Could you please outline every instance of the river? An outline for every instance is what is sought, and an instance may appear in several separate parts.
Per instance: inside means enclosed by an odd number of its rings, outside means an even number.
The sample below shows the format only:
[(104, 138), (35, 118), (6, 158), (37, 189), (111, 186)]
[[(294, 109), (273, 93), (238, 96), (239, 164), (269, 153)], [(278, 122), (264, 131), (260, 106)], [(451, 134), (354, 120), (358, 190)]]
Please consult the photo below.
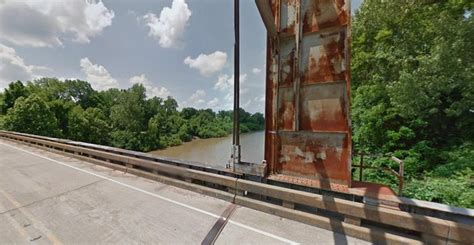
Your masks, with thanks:
[[(166, 149), (149, 152), (151, 154), (185, 160), (200, 162), (207, 165), (225, 167), (226, 164), (230, 156), (232, 145), (232, 135), (219, 138), (201, 139), (197, 139), (190, 142), (187, 142), (181, 145), (167, 148)], [(242, 161), (258, 163), (262, 162), (264, 151), (264, 132), (262, 131), (242, 134), (241, 135)]]

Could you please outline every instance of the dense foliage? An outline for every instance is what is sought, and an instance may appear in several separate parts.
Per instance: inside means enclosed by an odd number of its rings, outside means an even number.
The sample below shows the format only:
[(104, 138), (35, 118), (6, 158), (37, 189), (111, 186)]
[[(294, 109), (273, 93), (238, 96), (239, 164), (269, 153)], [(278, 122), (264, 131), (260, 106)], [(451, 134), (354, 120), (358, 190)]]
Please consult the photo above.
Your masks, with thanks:
[[(8, 130), (57, 137), (142, 151), (148, 151), (174, 145), (178, 145), (195, 137), (206, 138), (227, 136), (232, 130), (232, 123), (233, 113), (229, 111), (223, 111), (215, 112), (210, 109), (202, 110), (191, 108), (184, 108), (178, 112), (178, 103), (171, 97), (164, 99), (157, 97), (149, 98), (145, 96), (145, 88), (139, 83), (126, 90), (112, 89), (98, 92), (94, 90), (88, 82), (77, 80), (60, 81), (54, 78), (43, 78), (25, 84), (19, 81), (13, 82), (0, 95), (0, 126)], [(264, 119), (262, 113), (251, 114), (241, 109), (241, 131), (246, 132), (258, 130), (262, 130), (264, 126)]]
[[(368, 164), (374, 166), (387, 166), (397, 169), (396, 165), (391, 164), (386, 156), (394, 155), (405, 160), (406, 188), (404, 194), (410, 197), (467, 207), (474, 207), (474, 97), (474, 19), (471, 15), (474, 5), (472, 1), (463, 0), (427, 1), (412, 0), (400, 1), (365, 0), (362, 7), (356, 14), (353, 21), (352, 71), (352, 116), (355, 152), (367, 152), (372, 154)], [(376, 170), (366, 170), (365, 180), (390, 184), (395, 187), (397, 182), (394, 177)]]

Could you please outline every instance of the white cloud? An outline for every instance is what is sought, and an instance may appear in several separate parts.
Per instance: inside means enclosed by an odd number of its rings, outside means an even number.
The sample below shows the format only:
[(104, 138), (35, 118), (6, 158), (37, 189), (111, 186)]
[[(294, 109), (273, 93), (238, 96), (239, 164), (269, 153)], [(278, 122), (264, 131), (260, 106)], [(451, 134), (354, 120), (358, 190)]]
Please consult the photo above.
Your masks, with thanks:
[(227, 53), (220, 51), (216, 51), (211, 54), (201, 54), (196, 58), (194, 59), (189, 56), (185, 58), (184, 63), (188, 65), (192, 68), (199, 70), (200, 74), (205, 76), (209, 76), (219, 71), (223, 68), (227, 61)]
[(250, 99), (248, 100), (246, 101), (248, 102), (246, 102), (239, 107), (241, 107), (247, 110), (249, 106), (252, 102), (252, 100)]
[(257, 74), (259, 74), (261, 71), (261, 69), (257, 68), (253, 68), (252, 71), (252, 73)]
[(93, 64), (87, 57), (80, 60), (80, 64), (82, 71), (86, 74), (87, 78), (86, 78), (93, 88), (97, 90), (105, 90), (120, 86), (116, 79), (113, 78), (103, 65)]
[(39, 66), (29, 65), (25, 64), (24, 60), (16, 53), (15, 49), (7, 46), (0, 43), (0, 90), (6, 87), (10, 82), (18, 80), (27, 81), (39, 77), (39, 76), (35, 74), (36, 71), (49, 69), (48, 68)]
[(140, 84), (144, 85), (144, 86), (149, 84), (149, 81), (144, 74), (142, 74), (138, 76), (134, 76), (129, 79), (129, 82), (132, 84)]
[(189, 100), (189, 103), (190, 101), (191, 105), (196, 105), (194, 106), (200, 105), (204, 103), (205, 103), (204, 97), (206, 96), (206, 92), (203, 90), (198, 90), (194, 93), (192, 94)]
[(213, 99), (207, 102), (207, 106), (213, 108), (217, 107), (219, 104), (219, 99), (217, 98), (213, 98)]
[(146, 74), (142, 74), (138, 76), (131, 77), (129, 81), (132, 84), (141, 84), (145, 87), (147, 96), (150, 97), (157, 97), (166, 98), (171, 94), (169, 90), (167, 88), (163, 87), (157, 87), (152, 84), (145, 75)]
[(89, 1), (67, 0), (60, 1), (40, 0), (29, 0), (23, 1), (7, 0), (0, 4), (0, 37), (5, 40), (13, 44), (21, 46), (44, 47), (48, 47), (62, 45), (62, 40), (67, 39), (82, 43), (89, 43), (91, 38), (101, 34), (104, 28), (111, 25), (114, 17), (114, 12), (106, 7), (102, 1)]
[[(234, 81), (234, 75), (230, 76), (226, 74), (224, 74), (219, 76), (217, 81), (214, 86), (214, 89), (221, 91), (226, 91), (231, 90), (233, 89)], [(248, 74), (240, 74), (240, 83), (242, 84), (246, 81), (247, 75)]]
[(61, 81), (72, 80), (81, 80), (79, 78), (73, 77), (65, 78), (67, 77), (58, 77), (57, 79)]
[(163, 8), (158, 18), (154, 13), (149, 13), (143, 16), (144, 20), (146, 21), (146, 25), (150, 28), (148, 35), (153, 38), (159, 41), (160, 46), (166, 48), (175, 47), (179, 47), (181, 44), (181, 39), (185, 30), (188, 21), (192, 13), (189, 9), (187, 4), (186, 4), (185, 0), (173, 0), (171, 8), (167, 7)]
[(261, 95), (263, 96), (258, 96), (254, 98), (254, 101), (257, 102), (265, 102), (265, 95)]
[(197, 109), (211, 108), (212, 109), (218, 111), (216, 110), (228, 109), (232, 107), (232, 103), (230, 103), (223, 101), (217, 97), (213, 97), (212, 99), (208, 100), (206, 98), (208, 95), (206, 91), (201, 89), (197, 89), (187, 100), (185, 100), (180, 103), (181, 107), (181, 108), (188, 107), (193, 107)]
[(232, 86), (231, 85), (229, 79), (229, 75), (225, 74), (220, 74), (222, 75), (219, 75), (218, 79), (214, 86), (214, 89), (218, 90), (223, 91), (227, 89)]
[[(231, 90), (224, 96), (226, 97), (224, 97), (226, 101), (231, 102), (229, 101), (233, 101), (233, 99), (234, 95), (233, 90)], [(240, 96), (247, 94), (249, 91), (249, 89), (247, 88), (243, 88), (242, 90), (241, 88), (239, 95), (240, 93)]]
[(163, 87), (152, 87), (150, 94), (150, 97), (155, 97), (167, 98), (171, 93), (167, 88)]
[[(233, 91), (234, 81), (234, 75), (230, 76), (226, 74), (223, 74), (219, 76), (217, 81), (214, 86), (214, 89), (225, 93), (224, 97), (224, 101), (221, 107), (221, 109), (225, 109), (227, 110), (232, 108), (233, 106), (234, 90)], [(245, 82), (247, 78), (247, 74), (240, 74), (240, 95), (246, 94), (249, 90), (249, 88), (245, 87), (244, 86)]]
[(253, 100), (249, 99), (243, 106), (244, 109), (248, 111), (255, 112), (260, 111), (260, 112), (264, 110), (265, 104), (265, 95), (261, 94), (263, 95), (256, 96)]
[[(251, 83), (247, 81), (248, 77), (247, 74), (240, 74), (240, 107), (244, 108), (247, 111), (253, 112), (262, 111), (264, 107), (265, 98), (264, 93), (264, 82), (259, 83), (252, 77)], [(233, 91), (234, 81), (234, 76), (226, 74), (221, 74), (218, 78), (214, 85), (214, 90), (218, 91), (220, 92), (218, 97), (220, 101), (217, 108), (221, 109), (228, 110), (233, 108), (234, 90)]]

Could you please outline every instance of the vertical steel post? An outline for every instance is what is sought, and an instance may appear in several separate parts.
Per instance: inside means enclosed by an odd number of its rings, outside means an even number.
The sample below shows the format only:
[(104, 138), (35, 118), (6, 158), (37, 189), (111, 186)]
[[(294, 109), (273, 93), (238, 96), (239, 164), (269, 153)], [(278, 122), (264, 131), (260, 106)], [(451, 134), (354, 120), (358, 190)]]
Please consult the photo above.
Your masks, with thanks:
[(363, 179), (364, 163), (364, 151), (362, 151), (360, 155), (360, 162), (359, 166), (360, 164), (359, 176), (359, 180), (361, 183)]
[(235, 36), (234, 51), (234, 109), (233, 132), (233, 145), (232, 154), (234, 170), (235, 170), (235, 164), (239, 164), (241, 159), (240, 144), (240, 107), (239, 103), (240, 103), (239, 93), (240, 89), (240, 31), (240, 25), (239, 0), (234, 0), (234, 32)]

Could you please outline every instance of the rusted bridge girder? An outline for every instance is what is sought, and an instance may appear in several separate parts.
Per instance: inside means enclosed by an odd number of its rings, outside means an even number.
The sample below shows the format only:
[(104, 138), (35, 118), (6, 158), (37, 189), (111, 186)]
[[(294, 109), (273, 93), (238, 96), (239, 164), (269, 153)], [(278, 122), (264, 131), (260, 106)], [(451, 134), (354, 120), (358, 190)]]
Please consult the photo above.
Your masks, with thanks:
[(266, 78), (266, 126), (265, 155), (269, 168), (269, 178), (297, 184), (346, 192), (351, 185), (351, 126), (349, 113), (350, 85), (350, 0), (255, 0), (268, 32)]

